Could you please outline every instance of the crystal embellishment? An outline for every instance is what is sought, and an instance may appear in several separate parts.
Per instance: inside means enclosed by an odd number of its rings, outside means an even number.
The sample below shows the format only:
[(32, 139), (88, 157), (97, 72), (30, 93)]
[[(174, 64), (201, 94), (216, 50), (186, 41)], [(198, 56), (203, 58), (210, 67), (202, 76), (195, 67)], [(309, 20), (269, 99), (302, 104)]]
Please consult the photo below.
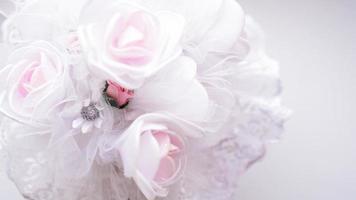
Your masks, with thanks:
[(96, 107), (94, 103), (90, 103), (89, 106), (84, 106), (81, 110), (81, 115), (83, 119), (89, 121), (93, 121), (100, 117), (100, 112)]

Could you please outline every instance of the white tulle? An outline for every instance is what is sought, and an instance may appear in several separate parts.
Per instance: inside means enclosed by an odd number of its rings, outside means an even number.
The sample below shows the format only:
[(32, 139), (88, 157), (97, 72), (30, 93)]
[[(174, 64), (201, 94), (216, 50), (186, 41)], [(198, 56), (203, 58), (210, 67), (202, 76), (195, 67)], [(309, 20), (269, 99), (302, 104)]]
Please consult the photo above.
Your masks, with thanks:
[[(238, 3), (232, 0), (5, 0), (0, 1), (0, 22), (1, 26), (0, 63), (0, 160), (20, 192), (26, 199), (37, 200), (152, 200), (156, 199), (175, 200), (234, 200), (238, 179), (248, 168), (265, 155), (265, 143), (278, 139), (283, 130), (283, 125), (290, 112), (280, 104), (281, 86), (278, 63), (266, 55), (263, 34), (256, 22), (244, 12)], [(110, 20), (115, 20), (116, 15), (130, 13), (134, 10), (146, 13), (157, 23), (157, 45), (151, 60), (144, 65), (134, 66), (117, 62), (105, 54), (106, 30), (111, 30)], [(140, 142), (142, 133), (153, 131), (166, 131), (183, 139), (185, 157), (173, 180), (163, 185), (154, 181), (153, 177), (158, 167), (158, 151)], [(116, 81), (124, 87), (134, 90), (134, 96), (123, 110), (109, 105), (103, 96), (106, 80)], [(34, 59), (43, 67), (44, 83), (25, 94), (25, 98), (18, 96), (18, 84)], [(89, 102), (94, 103), (99, 112), (95, 121), (85, 121), (80, 110)], [(127, 43), (142, 36), (134, 30), (129, 30), (122, 40)], [(151, 135), (146, 135), (142, 142), (154, 142)]]

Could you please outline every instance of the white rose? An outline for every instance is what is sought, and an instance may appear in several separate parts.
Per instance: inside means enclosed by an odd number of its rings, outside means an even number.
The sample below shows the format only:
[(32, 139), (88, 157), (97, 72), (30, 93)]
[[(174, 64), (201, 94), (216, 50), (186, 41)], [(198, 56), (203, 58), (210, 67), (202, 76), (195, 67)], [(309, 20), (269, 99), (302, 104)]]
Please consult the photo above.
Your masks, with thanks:
[(49, 43), (44, 41), (40, 41), (17, 49), (9, 56), (6, 66), (0, 70), (0, 78), (1, 82), (0, 87), (0, 111), (6, 116), (23, 123), (43, 123), (50, 115), (51, 111), (63, 101), (69, 88), (70, 81), (68, 75), (66, 60), (58, 49)]
[(118, 140), (113, 143), (112, 148), (116, 149), (120, 152), (125, 176), (134, 180), (141, 191), (145, 195), (148, 200), (152, 200), (158, 197), (165, 197), (168, 193), (168, 187), (176, 182), (184, 170), (185, 158), (185, 151), (184, 139), (202, 137), (203, 129), (193, 124), (170, 115), (165, 115), (157, 113), (150, 113), (141, 116), (134, 121), (126, 131), (122, 134)]
[[(184, 26), (184, 19), (179, 15), (166, 11), (162, 11), (153, 13), (143, 8), (132, 5), (119, 3), (118, 1), (112, 1), (104, 4), (100, 1), (93, 1), (83, 12), (81, 23), (82, 24), (79, 28), (79, 38), (89, 63), (91, 71), (104, 79), (113, 81), (128, 89), (134, 89), (140, 87), (145, 79), (154, 74), (166, 64), (180, 55), (181, 51), (179, 44)], [(95, 12), (95, 16), (92, 16), (95, 10), (100, 10), (100, 13)]]

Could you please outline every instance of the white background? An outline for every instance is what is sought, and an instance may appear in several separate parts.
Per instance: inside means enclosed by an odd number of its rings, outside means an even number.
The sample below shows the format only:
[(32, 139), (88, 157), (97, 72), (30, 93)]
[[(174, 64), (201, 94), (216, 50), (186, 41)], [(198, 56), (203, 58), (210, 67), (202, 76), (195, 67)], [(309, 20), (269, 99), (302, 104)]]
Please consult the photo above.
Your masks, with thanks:
[[(266, 33), (268, 52), (275, 58), (280, 61), (282, 78), (284, 82), (284, 103), (294, 110), (294, 114), (286, 127), (286, 132), (280, 143), (269, 145), (268, 153), (263, 162), (258, 163), (241, 179), (239, 191), (239, 200), (356, 200), (356, 194), (356, 30), (356, 0), (239, 0), (246, 11), (259, 21)], [(0, 200), (21, 200), (13, 185), (0, 175)]]
[(356, 0), (239, 0), (245, 10), (258, 20), (266, 32), (268, 50), (271, 55), (280, 61), (282, 78), (284, 85), (284, 103), (294, 110), (294, 114), (286, 127), (286, 132), (281, 142), (269, 146), (267, 156), (264, 160), (253, 167), (240, 182), (239, 195), (239, 200), (356, 200), (356, 194)]

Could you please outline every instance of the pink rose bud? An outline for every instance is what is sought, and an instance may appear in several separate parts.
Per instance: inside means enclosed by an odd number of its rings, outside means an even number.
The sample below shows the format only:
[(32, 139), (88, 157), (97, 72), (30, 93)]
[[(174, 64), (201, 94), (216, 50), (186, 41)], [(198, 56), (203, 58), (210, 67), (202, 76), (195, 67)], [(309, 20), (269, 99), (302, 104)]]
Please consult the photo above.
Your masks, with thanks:
[(125, 108), (128, 104), (130, 100), (133, 96), (134, 94), (133, 90), (129, 90), (120, 86), (120, 85), (112, 81), (107, 81), (106, 87), (104, 91), (104, 95), (105, 95), (108, 102), (111, 106), (116, 107), (121, 109)]

